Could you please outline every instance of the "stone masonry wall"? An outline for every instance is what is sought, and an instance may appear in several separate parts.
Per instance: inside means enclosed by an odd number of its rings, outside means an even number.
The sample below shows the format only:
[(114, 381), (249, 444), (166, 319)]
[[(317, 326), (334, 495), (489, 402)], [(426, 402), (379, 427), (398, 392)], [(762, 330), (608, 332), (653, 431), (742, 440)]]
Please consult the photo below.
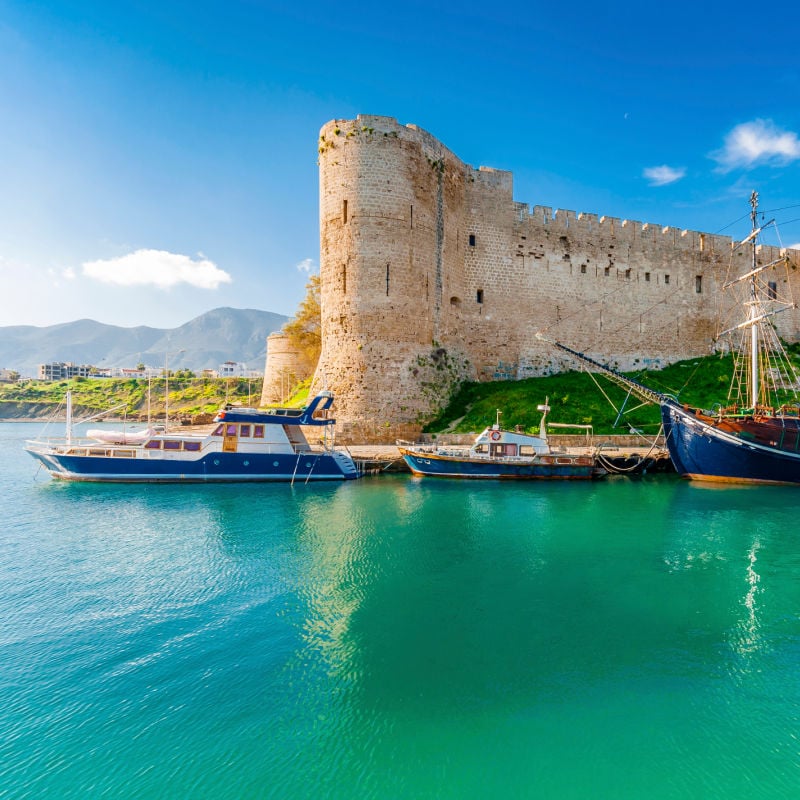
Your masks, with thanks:
[[(731, 238), (625, 220), (514, 202), (512, 173), (466, 165), (433, 136), (414, 125), (400, 125), (393, 118), (361, 115), (355, 120), (334, 120), (323, 126), (319, 139), (322, 349), (314, 385), (325, 381), (335, 394), (338, 419), (391, 436), (395, 427), (406, 435), (448, 401), (452, 389), (463, 379), (514, 379), (574, 368), (535, 336), (538, 332), (626, 370), (645, 364), (658, 365), (711, 352), (722, 301), (719, 290), (731, 267), (746, 272), (749, 252), (733, 252)], [(774, 318), (781, 337), (798, 340), (800, 313), (796, 309)], [(798, 291), (797, 273), (774, 270), (779, 293)], [(770, 263), (782, 254), (768, 246), (759, 252), (759, 263)], [(800, 252), (788, 251), (795, 268), (800, 262)]]

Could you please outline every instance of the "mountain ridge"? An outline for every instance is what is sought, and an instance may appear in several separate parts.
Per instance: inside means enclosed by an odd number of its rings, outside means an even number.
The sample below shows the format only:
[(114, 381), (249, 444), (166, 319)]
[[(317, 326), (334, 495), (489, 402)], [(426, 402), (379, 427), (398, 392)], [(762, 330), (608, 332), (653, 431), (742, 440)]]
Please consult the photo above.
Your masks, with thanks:
[(32, 326), (26, 325), (0, 326), (0, 367), (16, 371), (25, 377), (37, 377), (39, 364), (69, 361), (78, 364), (91, 364), (98, 367), (135, 367), (140, 361), (148, 366), (158, 367), (168, 360), (170, 369), (215, 369), (225, 361), (244, 362), (250, 369), (263, 370), (266, 356), (266, 339), (269, 334), (280, 330), (289, 318), (283, 315), (256, 309), (238, 309), (219, 306), (175, 328), (169, 329), (155, 328), (143, 325), (128, 327), (111, 325), (86, 318), (50, 326)]

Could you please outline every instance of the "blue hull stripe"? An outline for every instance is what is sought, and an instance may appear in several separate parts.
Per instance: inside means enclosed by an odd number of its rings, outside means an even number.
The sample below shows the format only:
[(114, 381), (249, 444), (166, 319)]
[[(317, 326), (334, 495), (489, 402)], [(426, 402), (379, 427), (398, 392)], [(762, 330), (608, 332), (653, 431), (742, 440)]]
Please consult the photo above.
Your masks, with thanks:
[(359, 477), (356, 470), (345, 472), (331, 455), (323, 454), (303, 454), (299, 456), (291, 454), (212, 453), (197, 460), (179, 460), (77, 456), (29, 452), (43, 463), (55, 478), (83, 481), (133, 482), (244, 482), (267, 481), (344, 480)]
[(545, 464), (528, 462), (499, 464), (495, 462), (480, 463), (473, 460), (444, 459), (413, 454), (404, 450), (403, 457), (412, 472), (426, 476), (497, 479), (592, 479), (595, 465), (563, 464)]

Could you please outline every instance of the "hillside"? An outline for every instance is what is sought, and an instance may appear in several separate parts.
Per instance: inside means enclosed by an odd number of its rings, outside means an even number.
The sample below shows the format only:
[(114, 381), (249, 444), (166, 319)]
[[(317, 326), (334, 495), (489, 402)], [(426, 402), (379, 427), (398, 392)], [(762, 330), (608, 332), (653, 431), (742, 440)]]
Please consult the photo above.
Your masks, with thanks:
[(174, 329), (163, 329), (141, 326), (130, 328), (109, 325), (86, 319), (47, 327), (25, 326), (0, 326), (0, 367), (18, 371), (21, 375), (35, 377), (40, 363), (67, 361), (104, 366), (134, 367), (139, 362), (156, 367), (162, 365), (168, 351), (170, 369), (188, 368), (196, 371), (207, 368), (213, 369), (228, 360), (246, 363), (250, 369), (263, 370), (266, 353), (266, 336), (281, 329), (288, 318), (283, 315), (252, 309), (216, 308)]
[(226, 402), (257, 406), (261, 396), (262, 379), (228, 378), (181, 378), (173, 376), (169, 380), (168, 388), (164, 379), (91, 379), (77, 378), (62, 382), (32, 380), (11, 384), (0, 384), (0, 420), (64, 418), (66, 412), (64, 402), (67, 390), (71, 391), (74, 411), (77, 418), (107, 412), (113, 417), (123, 417), (129, 420), (146, 420), (149, 415), (154, 419), (163, 418), (165, 411), (165, 390), (169, 388), (169, 411), (171, 419), (195, 420), (199, 416), (207, 416), (206, 422)]

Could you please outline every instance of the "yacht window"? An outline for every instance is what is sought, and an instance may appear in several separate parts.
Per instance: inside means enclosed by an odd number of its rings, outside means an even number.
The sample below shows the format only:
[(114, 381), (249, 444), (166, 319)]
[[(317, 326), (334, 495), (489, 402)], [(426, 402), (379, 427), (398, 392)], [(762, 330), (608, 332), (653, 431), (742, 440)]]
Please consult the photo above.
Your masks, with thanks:
[(201, 448), (201, 443), (198, 441), (184, 441), (184, 450), (191, 451), (199, 451)]
[(251, 426), (248, 424), (242, 424), (240, 430), (240, 436), (249, 438), (251, 434)]
[(260, 425), (256, 424), (258, 425), (254, 425), (254, 429), (253, 438), (264, 438), (264, 429), (265, 431), (264, 425)]
[(234, 422), (225, 426), (225, 436), (237, 436), (237, 426)]
[(149, 440), (145, 445), (145, 449), (160, 449), (161, 445), (161, 440)]
[(223, 434), (224, 425), (221, 422), (213, 432), (212, 435), (217, 436), (219, 436)]
[(480, 444), (475, 446), (475, 452), (482, 453), (487, 453), (488, 451), (488, 446), (485, 444)]
[(519, 455), (531, 456), (535, 455), (535, 448), (531, 445), (521, 445), (519, 448)]
[(180, 450), (182, 442), (177, 440), (164, 440), (164, 450)]

